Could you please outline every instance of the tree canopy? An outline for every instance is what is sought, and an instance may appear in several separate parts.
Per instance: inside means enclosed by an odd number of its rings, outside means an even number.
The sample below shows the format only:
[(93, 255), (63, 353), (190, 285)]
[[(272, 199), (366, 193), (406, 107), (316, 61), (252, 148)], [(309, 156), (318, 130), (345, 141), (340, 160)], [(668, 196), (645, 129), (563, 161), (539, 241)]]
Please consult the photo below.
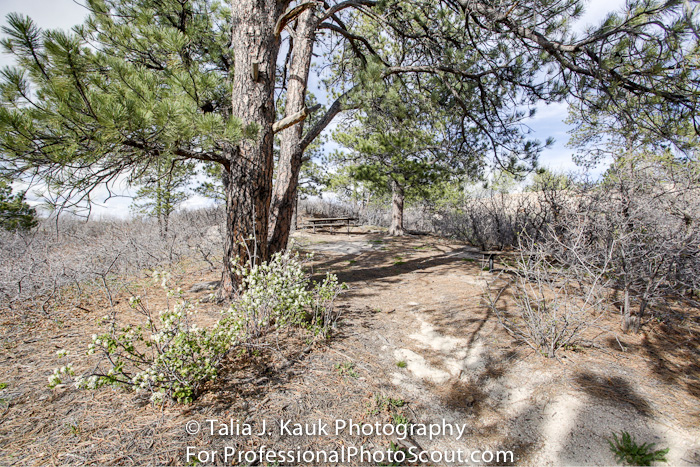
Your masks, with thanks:
[[(371, 115), (374, 90), (383, 86), (398, 89), (404, 102), (421, 102), (416, 96), (427, 96), (431, 109), (445, 109), (445, 131), (452, 140), (472, 145), (475, 166), (488, 159), (506, 170), (534, 168), (542, 144), (529, 138), (525, 122), (537, 103), (569, 99), (580, 104), (582, 112), (604, 107), (614, 125), (636, 125), (660, 140), (689, 140), (697, 135), (698, 60), (697, 13), (683, 1), (634, 0), (582, 35), (572, 33), (571, 24), (583, 11), (582, 0), (527, 0), (514, 3), (466, 0), (339, 0), (326, 2), (278, 0), (239, 0), (227, 7), (210, 0), (89, 0), (90, 17), (71, 32), (43, 31), (28, 18), (10, 14), (1, 46), (16, 57), (17, 65), (1, 71), (0, 144), (2, 173), (43, 180), (57, 196), (56, 204), (71, 204), (88, 199), (97, 184), (113, 181), (122, 173), (137, 177), (162, 157), (220, 163), (227, 210), (223, 287), (231, 293), (236, 277), (230, 260), (252, 253), (258, 262), (286, 246), (303, 153), (339, 113), (355, 109), (358, 115)], [(320, 66), (331, 71), (327, 84), (333, 101), (304, 128), (304, 121), (315, 112), (306, 96), (313, 53), (319, 55)], [(274, 134), (281, 135), (277, 182), (273, 188)], [(278, 120), (277, 98), (284, 95), (284, 116)]]
[(232, 60), (227, 49), (227, 28), (230, 23), (230, 12), (219, 5), (206, 2), (114, 1), (90, 0), (88, 6), (92, 13), (85, 24), (76, 27), (70, 32), (42, 30), (29, 18), (16, 14), (9, 14), (2, 48), (15, 56), (17, 65), (2, 70), (0, 125), (3, 131), (0, 146), (3, 156), (2, 170), (24, 178), (39, 177), (57, 194), (60, 201), (71, 205), (88, 198), (98, 184), (111, 182), (125, 172), (135, 181), (161, 158), (218, 160), (221, 144), (239, 141), (244, 131), (239, 120), (230, 117), (230, 83), (228, 75)]
[(187, 189), (196, 171), (194, 165), (191, 161), (185, 162), (178, 162), (172, 159), (161, 158), (157, 160), (145, 171), (137, 182), (139, 186), (132, 203), (131, 208), (134, 212), (157, 218), (162, 236), (168, 231), (170, 216), (180, 204), (187, 200), (190, 196)]

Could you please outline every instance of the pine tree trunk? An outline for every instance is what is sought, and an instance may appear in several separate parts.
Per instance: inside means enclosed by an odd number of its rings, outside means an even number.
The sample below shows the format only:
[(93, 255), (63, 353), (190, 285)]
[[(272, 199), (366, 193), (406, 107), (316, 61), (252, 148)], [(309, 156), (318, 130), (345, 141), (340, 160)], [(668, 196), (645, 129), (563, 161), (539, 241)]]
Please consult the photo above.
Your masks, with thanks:
[(279, 37), (274, 32), (277, 21), (288, 5), (289, 1), (265, 0), (237, 0), (232, 3), (232, 49), (235, 59), (235, 72), (232, 95), (232, 116), (238, 118), (245, 125), (256, 124), (257, 134), (254, 138), (241, 141), (237, 146), (225, 149), (229, 163), (224, 169), (224, 183), (226, 198), (226, 237), (224, 243), (224, 261), (219, 297), (223, 299), (231, 297), (237, 289), (239, 282), (232, 262), (252, 261), (257, 263), (268, 259), (267, 243), (269, 211), (272, 189), (273, 159), (273, 136), (272, 127), (275, 117), (274, 95), (275, 69), (280, 43)]
[(163, 223), (164, 227), (163, 228), (164, 236), (167, 235), (169, 227), (169, 219), (170, 213), (168, 212), (166, 212), (165, 216), (164, 214), (164, 219)]
[(405, 196), (403, 187), (395, 181), (392, 181), (392, 218), (390, 230), (389, 232), (391, 236), (403, 236), (404, 234), (403, 216), (404, 212), (404, 200)]
[(166, 186), (163, 192), (163, 199), (164, 197), (163, 206), (164, 230), (165, 234), (169, 233), (168, 232), (169, 224), (169, 218), (173, 211), (173, 193), (172, 172), (169, 172), (168, 176), (166, 179)]
[[(297, 196), (298, 178), (302, 163), (303, 150), (300, 145), (303, 136), (304, 121), (283, 130), (280, 134), (280, 155), (277, 176), (271, 206), (269, 247), (270, 255), (286, 249), (291, 230), (295, 201)], [(290, 116), (302, 110), (304, 106), (314, 41), (315, 17), (312, 9), (308, 9), (299, 16), (295, 31), (296, 35), (293, 44), (293, 53), (289, 70), (289, 78), (287, 86), (287, 99), (285, 109), (285, 117)]]
[(155, 206), (160, 237), (164, 238), (165, 236), (162, 207), (162, 190), (160, 176), (160, 170), (158, 170), (158, 178), (156, 182), (156, 193)]

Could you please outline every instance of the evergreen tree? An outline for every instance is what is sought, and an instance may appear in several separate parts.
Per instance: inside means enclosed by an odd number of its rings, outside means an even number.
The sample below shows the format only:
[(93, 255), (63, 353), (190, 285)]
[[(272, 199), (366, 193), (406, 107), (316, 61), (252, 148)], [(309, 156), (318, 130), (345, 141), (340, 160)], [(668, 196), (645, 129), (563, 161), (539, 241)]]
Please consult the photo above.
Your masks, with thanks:
[(416, 100), (422, 97), (411, 93), (398, 83), (392, 86), (367, 93), (362, 97), (369, 100), (350, 122), (334, 133), (334, 139), (348, 149), (349, 153), (339, 151), (334, 158), (345, 170), (339, 171), (338, 176), (349, 176), (350, 180), (365, 183), (371, 191), (381, 195), (391, 193), (392, 201), (392, 220), (390, 228), (390, 235), (400, 236), (404, 234), (403, 215), (406, 198), (424, 198), (429, 195), (431, 186), (452, 179), (478, 175), (482, 168), (481, 159), (478, 155), (478, 141), (472, 141), (473, 146), (465, 145), (449, 131), (450, 116), (442, 112), (428, 99)]
[(533, 175), (532, 182), (527, 187), (528, 191), (538, 192), (551, 190), (558, 191), (569, 189), (573, 184), (572, 178), (566, 174), (552, 171), (546, 168), (542, 168)]
[(132, 211), (157, 218), (161, 236), (168, 232), (170, 215), (174, 212), (177, 206), (188, 199), (187, 187), (195, 171), (194, 162), (183, 163), (163, 158), (155, 161), (154, 166), (148, 167), (146, 171), (138, 176), (138, 182), (140, 186), (131, 205)]
[(25, 200), (25, 196), (26, 192), (20, 192), (13, 195), (11, 184), (4, 180), (0, 179), (0, 225), (3, 229), (12, 231), (17, 230), (29, 230), (35, 227), (38, 223), (36, 210), (28, 205)]
[[(287, 245), (289, 217), (304, 151), (339, 112), (362, 105), (363, 73), (369, 69), (380, 81), (395, 76), (414, 82), (412, 91), (437, 92), (447, 109), (462, 109), (462, 124), (452, 126), (455, 132), (482, 135), (499, 166), (510, 167), (531, 160), (538, 150), (527, 141), (522, 123), (528, 106), (573, 95), (582, 98), (605, 95), (633, 100), (648, 115), (661, 115), (673, 121), (695, 121), (697, 105), (696, 17), (682, 2), (630, 1), (623, 15), (613, 16), (580, 38), (571, 34), (567, 24), (582, 13), (581, 0), (529, 0), (506, 5), (470, 0), (333, 0), (326, 2), (278, 0), (236, 0), (229, 8), (204, 0), (89, 0), (90, 20), (72, 32), (42, 31), (28, 19), (14, 14), (5, 30), (4, 48), (17, 57), (18, 67), (3, 70), (1, 79), (0, 144), (4, 172), (43, 178), (68, 201), (88, 199), (96, 184), (108, 182), (161, 156), (220, 163), (227, 210), (221, 295), (231, 295), (237, 280), (231, 260), (252, 251), (257, 262)], [(308, 132), (301, 127), (309, 114), (306, 97), (311, 58), (316, 44), (323, 40), (324, 64), (334, 67), (334, 101)], [(285, 83), (285, 117), (276, 122), (277, 65), (283, 39), (294, 42)], [(273, 201), (274, 133), (284, 132), (277, 182)], [(281, 219), (268, 244), (269, 222)], [(386, 40), (397, 45), (386, 49)]]
[[(257, 131), (255, 125), (245, 126), (231, 114), (231, 72), (233, 60), (230, 51), (231, 11), (219, 3), (201, 0), (183, 2), (172, 0), (89, 0), (88, 5), (92, 13), (85, 23), (68, 32), (42, 30), (29, 18), (16, 14), (9, 15), (1, 46), (15, 56), (16, 66), (3, 69), (0, 88), (3, 104), (0, 108), (2, 171), (15, 177), (40, 180), (47, 184), (57, 208), (86, 206), (97, 186), (112, 183), (122, 174), (128, 174), (137, 185), (143, 174), (162, 180), (157, 174), (173, 161), (180, 167), (192, 168), (192, 160), (228, 164), (223, 153), (245, 137), (253, 137)], [(172, 209), (172, 202), (157, 203), (160, 219)], [(231, 279), (230, 270), (225, 270), (229, 283)]]

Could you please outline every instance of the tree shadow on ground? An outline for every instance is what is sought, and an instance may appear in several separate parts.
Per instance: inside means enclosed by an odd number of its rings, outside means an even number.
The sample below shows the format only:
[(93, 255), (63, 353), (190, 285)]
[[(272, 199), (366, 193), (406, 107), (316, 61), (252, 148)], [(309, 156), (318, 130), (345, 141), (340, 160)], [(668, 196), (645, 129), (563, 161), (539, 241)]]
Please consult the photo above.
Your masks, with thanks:
[[(533, 454), (542, 447), (542, 443), (541, 439), (543, 430), (541, 414), (546, 407), (546, 403), (536, 403), (527, 406), (519, 412), (517, 416), (508, 421), (507, 434), (493, 451), (497, 452), (502, 451), (513, 452), (513, 458), (512, 462), (508, 459), (504, 459), (494, 462), (493, 465), (528, 465), (527, 463)], [(502, 430), (506, 427), (500, 426), (496, 426), (491, 429), (498, 430)]]
[(629, 431), (641, 442), (661, 442), (661, 436), (646, 420), (652, 416), (652, 409), (648, 401), (638, 394), (627, 381), (620, 377), (607, 377), (584, 370), (573, 378), (579, 392), (571, 393), (544, 393), (537, 397), (530, 397), (527, 405), (520, 409), (516, 416), (501, 422), (507, 435), (499, 444), (497, 450), (511, 450), (517, 455), (515, 464), (532, 463), (547, 459), (555, 465), (582, 465), (587, 464), (606, 465), (614, 463), (614, 459), (607, 442), (614, 432)]
[[(698, 402), (700, 402), (700, 320), (697, 308), (682, 302), (658, 303), (641, 328), (642, 335), (612, 336), (605, 341), (609, 348), (643, 356), (652, 372), (670, 387), (681, 388)], [(622, 305), (618, 290), (612, 291), (611, 302), (618, 307)], [(695, 413), (700, 416), (700, 409)]]
[[(629, 432), (639, 444), (646, 443), (655, 443), (658, 447), (663, 448), (662, 435), (654, 421), (656, 415), (651, 403), (637, 391), (628, 380), (620, 376), (610, 376), (588, 371), (582, 371), (574, 376), (574, 383), (587, 397), (578, 411), (576, 426), (568, 436), (561, 452), (561, 461), (572, 464), (591, 463), (602, 464), (611, 463), (615, 456), (608, 445), (614, 432), (618, 437), (622, 431)], [(597, 444), (598, 449), (590, 449)], [(580, 446), (585, 446), (589, 453)]]
[[(688, 326), (662, 325), (652, 331), (648, 332), (642, 342), (642, 348), (652, 371), (663, 381), (669, 385), (682, 388), (699, 403), (700, 401), (700, 335), (697, 324), (693, 330)], [(696, 412), (700, 415), (700, 409)]]
[(651, 407), (647, 401), (637, 393), (631, 385), (625, 379), (615, 376), (610, 377), (601, 375), (588, 371), (584, 371), (577, 374), (574, 378), (575, 384), (585, 393), (598, 401), (607, 403), (614, 406), (636, 410), (638, 414), (645, 416), (650, 416), (652, 412)]
[[(388, 255), (368, 255), (362, 259), (363, 266), (370, 262), (371, 267), (354, 268), (340, 267), (336, 273), (341, 282), (350, 283), (391, 278), (420, 271), (431, 273), (426, 270), (438, 267), (449, 266), (460, 269), (466, 266), (475, 271), (479, 270), (470, 263), (465, 263), (462, 259), (444, 254), (436, 257), (420, 258), (400, 260), (391, 265), (377, 264), (386, 260)], [(327, 270), (336, 269), (339, 263), (355, 260), (356, 255), (345, 255), (328, 259), (315, 265), (314, 269)]]
[(518, 360), (522, 357), (522, 353), (516, 350), (508, 350), (496, 356), (490, 354), (486, 360), (486, 364), (481, 372), (467, 381), (458, 380), (440, 393), (441, 400), (448, 408), (463, 413), (472, 423), (472, 436), (477, 439), (495, 440), (497, 444), (488, 446), (470, 446), (470, 449), (489, 449), (494, 453), (500, 451), (512, 453), (512, 457), (495, 458), (488, 464), (499, 465), (525, 465), (530, 457), (541, 445), (542, 428), (540, 424), (541, 420), (539, 416), (546, 406), (545, 402), (530, 403), (511, 418), (504, 418), (503, 414), (510, 403), (509, 397), (497, 398), (498, 391), (494, 394), (494, 387), (501, 387), (509, 372)]
[[(507, 458), (495, 459), (488, 464), (501, 465), (522, 465), (540, 445), (540, 426), (532, 422), (544, 408), (546, 404), (537, 403), (526, 407), (510, 420), (503, 420), (503, 412), (508, 409), (509, 399), (506, 395), (511, 388), (507, 387), (508, 375), (519, 360), (523, 357), (523, 353), (516, 348), (496, 349), (484, 345), (478, 367), (465, 367), (464, 373), (444, 384), (434, 385), (433, 390), (445, 407), (461, 414), (470, 422), (472, 439), (496, 439), (498, 448), (494, 449), (513, 453), (512, 459)], [(460, 328), (465, 334), (465, 348), (468, 356), (482, 344), (489, 341), (493, 331), (487, 324), (495, 324), (495, 319), (490, 310), (486, 309), (482, 316), (471, 317), (467, 320), (468, 324)], [(427, 311), (430, 323), (442, 322), (446, 325), (449, 317), (457, 314), (456, 309)], [(469, 446), (470, 449), (483, 449), (487, 446)]]

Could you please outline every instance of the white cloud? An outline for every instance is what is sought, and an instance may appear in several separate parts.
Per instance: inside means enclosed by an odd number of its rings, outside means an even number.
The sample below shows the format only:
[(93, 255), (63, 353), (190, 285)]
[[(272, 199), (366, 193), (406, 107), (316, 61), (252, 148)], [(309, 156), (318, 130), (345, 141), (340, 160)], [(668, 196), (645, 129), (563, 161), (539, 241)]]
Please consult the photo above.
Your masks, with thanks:
[(625, 4), (625, 0), (590, 0), (586, 5), (584, 12), (580, 19), (573, 24), (573, 29), (577, 32), (581, 33), (591, 26), (596, 26), (610, 13), (621, 9)]
[(568, 104), (564, 102), (557, 102), (549, 104), (541, 103), (537, 105), (535, 115), (524, 122), (529, 125), (530, 125), (543, 120), (556, 120), (557, 122), (561, 122), (568, 116)]

